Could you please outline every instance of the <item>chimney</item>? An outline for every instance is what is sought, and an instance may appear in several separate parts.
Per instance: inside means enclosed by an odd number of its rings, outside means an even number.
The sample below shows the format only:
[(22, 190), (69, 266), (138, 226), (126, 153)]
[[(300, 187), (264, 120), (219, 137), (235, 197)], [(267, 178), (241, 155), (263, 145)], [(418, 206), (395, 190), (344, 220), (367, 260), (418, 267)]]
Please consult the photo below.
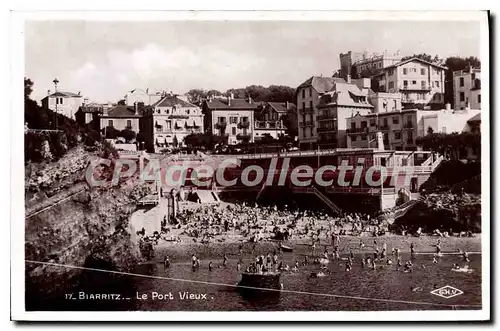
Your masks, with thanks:
[(138, 102), (135, 102), (134, 105), (134, 112), (136, 116), (138, 113)]
[(289, 103), (290, 102), (286, 101), (286, 110), (287, 110), (291, 109), (289, 107)]
[(451, 104), (450, 103), (446, 103), (445, 108), (448, 112), (449, 111), (451, 110)]
[(227, 102), (228, 106), (231, 106), (231, 96), (228, 96), (227, 98)]
[(251, 105), (253, 102), (253, 98), (252, 100), (251, 96), (249, 96), (248, 101)]
[(351, 81), (351, 75), (349, 75), (351, 74), (347, 75), (347, 83), (349, 83), (350, 85)]
[(88, 102), (88, 98), (84, 98), (83, 103), (83, 104), (87, 104)]
[(230, 94), (230, 98), (233, 99), (234, 99), (234, 95), (232, 91)]
[(49, 88), (47, 91), (47, 92), (48, 97), (51, 93), (51, 91)]
[(78, 95), (80, 96), (81, 95), (81, 91), (78, 91)]

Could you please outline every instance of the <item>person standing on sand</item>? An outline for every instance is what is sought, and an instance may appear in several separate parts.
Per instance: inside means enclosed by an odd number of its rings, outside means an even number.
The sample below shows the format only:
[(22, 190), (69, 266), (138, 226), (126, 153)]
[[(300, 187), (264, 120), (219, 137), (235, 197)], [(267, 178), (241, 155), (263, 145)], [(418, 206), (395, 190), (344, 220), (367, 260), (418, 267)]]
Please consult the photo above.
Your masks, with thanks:
[(410, 251), (411, 255), (414, 255), (415, 254), (415, 250), (414, 245), (412, 242), (410, 245)]
[(237, 263), (237, 270), (239, 273), (241, 269), (241, 265), (239, 261)]
[(227, 265), (227, 260), (228, 260), (226, 255), (224, 253), (223, 260), (223, 266), (226, 267)]
[(170, 261), (168, 256), (165, 256), (164, 261), (164, 265), (165, 269), (170, 267)]
[(211, 261), (210, 260), (208, 267), (210, 272), (211, 270), (212, 272), (213, 265)]

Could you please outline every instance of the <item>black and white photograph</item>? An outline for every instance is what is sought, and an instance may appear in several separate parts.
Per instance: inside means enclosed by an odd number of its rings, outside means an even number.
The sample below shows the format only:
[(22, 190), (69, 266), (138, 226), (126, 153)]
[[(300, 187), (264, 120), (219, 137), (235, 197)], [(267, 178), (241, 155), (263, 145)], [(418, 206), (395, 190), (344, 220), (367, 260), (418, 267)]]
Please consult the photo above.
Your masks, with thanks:
[(14, 320), (272, 320), (374, 320), (391, 321), (488, 320), (490, 316), (490, 180), (489, 15), (488, 11), (322, 12), (198, 12), (148, 12), (132, 17), (124, 13), (20, 13), (13, 22), (12, 35), (25, 54), (12, 61), (19, 70), (13, 71), (17, 107), (12, 129), (12, 193), (11, 246), (12, 315)]

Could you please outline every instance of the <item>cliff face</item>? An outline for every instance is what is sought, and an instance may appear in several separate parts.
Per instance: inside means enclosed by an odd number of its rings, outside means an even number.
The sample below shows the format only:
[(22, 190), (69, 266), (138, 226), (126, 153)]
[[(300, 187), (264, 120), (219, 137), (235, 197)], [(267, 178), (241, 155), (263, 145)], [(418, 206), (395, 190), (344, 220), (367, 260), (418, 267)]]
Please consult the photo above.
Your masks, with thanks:
[[(57, 162), (43, 165), (28, 166), (26, 174), (25, 260), (48, 262), (71, 266), (118, 270), (128, 270), (136, 264), (140, 253), (137, 244), (136, 232), (129, 224), (129, 217), (135, 209), (135, 202), (142, 196), (138, 176), (129, 179), (113, 187), (90, 188), (85, 181), (85, 170), (90, 158), (96, 155), (85, 151), (81, 148), (77, 148)], [(82, 270), (31, 263), (26, 263), (26, 295), (27, 309), (51, 309), (43, 304), (51, 299), (58, 300), (63, 299), (64, 293), (82, 286)]]

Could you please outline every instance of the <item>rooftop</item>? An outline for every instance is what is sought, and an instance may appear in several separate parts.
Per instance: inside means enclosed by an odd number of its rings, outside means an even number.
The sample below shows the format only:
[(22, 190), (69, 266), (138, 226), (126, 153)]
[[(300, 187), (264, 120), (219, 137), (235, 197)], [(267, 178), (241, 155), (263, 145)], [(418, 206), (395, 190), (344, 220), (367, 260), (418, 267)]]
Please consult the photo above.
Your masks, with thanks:
[(335, 83), (346, 83), (346, 82), (343, 78), (325, 77), (312, 76), (307, 80), (301, 84), (297, 87), (297, 90), (301, 88), (306, 87), (312, 86), (316, 91), (320, 93), (324, 93), (328, 91), (332, 88)]
[[(374, 106), (369, 103), (367, 99), (371, 90), (369, 89), (360, 89), (357, 85), (350, 83), (344, 83), (335, 83), (331, 90), (330, 90), (322, 96), (318, 105), (318, 106), (322, 107), (332, 105), (351, 106), (356, 107), (373, 108)], [(364, 97), (364, 101), (360, 100)]]
[(103, 117), (115, 117), (128, 118), (141, 117), (140, 115), (136, 115), (133, 107), (130, 107), (122, 105), (118, 105), (108, 110), (107, 113), (102, 116)]
[(59, 91), (45, 97), (44, 99), (48, 97), (73, 97), (78, 98), (83, 97), (79, 94), (77, 94), (70, 92), (65, 92)]
[(168, 95), (153, 104), (152, 107), (172, 107), (176, 106), (185, 107), (197, 107), (196, 105), (192, 104), (181, 99), (174, 95)]
[(268, 102), (267, 104), (275, 110), (280, 113), (286, 113), (289, 111), (296, 109), (296, 105), (293, 103), (289, 102), (288, 105), (289, 108), (287, 110), (287, 102)]
[(237, 99), (219, 98), (215, 98), (217, 99), (207, 100), (206, 103), (207, 107), (212, 110), (232, 109), (236, 109), (257, 110), (259, 105), (251, 100), (250, 102), (245, 99)]
[(403, 65), (407, 63), (416, 61), (430, 65), (444, 70), (447, 70), (447, 67), (442, 66), (435, 63), (429, 62), (421, 59), (417, 57), (413, 57), (413, 58), (408, 59), (397, 63), (393, 65), (383, 68), (383, 70), (396, 67)]

